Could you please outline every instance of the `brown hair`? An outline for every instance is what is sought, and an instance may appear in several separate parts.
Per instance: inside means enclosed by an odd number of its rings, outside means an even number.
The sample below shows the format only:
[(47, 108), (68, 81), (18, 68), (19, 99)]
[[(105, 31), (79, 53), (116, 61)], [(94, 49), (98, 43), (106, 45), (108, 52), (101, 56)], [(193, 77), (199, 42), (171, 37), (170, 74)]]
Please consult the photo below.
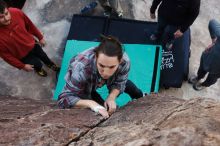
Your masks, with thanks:
[(0, 13), (3, 14), (4, 14), (5, 9), (8, 8), (7, 4), (2, 0), (0, 0)]
[(101, 35), (101, 42), (98, 47), (95, 48), (95, 53), (97, 58), (99, 54), (102, 53), (110, 57), (112, 57), (117, 56), (119, 61), (122, 59), (124, 51), (123, 47), (121, 43), (118, 39), (114, 37), (109, 35), (110, 36), (107, 36)]

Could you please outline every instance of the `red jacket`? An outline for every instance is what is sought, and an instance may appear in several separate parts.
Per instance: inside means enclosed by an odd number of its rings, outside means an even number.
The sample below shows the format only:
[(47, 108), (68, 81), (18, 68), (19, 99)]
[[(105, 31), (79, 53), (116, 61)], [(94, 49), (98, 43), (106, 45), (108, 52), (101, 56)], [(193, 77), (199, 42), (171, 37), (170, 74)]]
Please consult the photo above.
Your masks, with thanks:
[(9, 11), (11, 15), (11, 22), (9, 25), (5, 26), (0, 26), (0, 57), (2, 57), (6, 62), (19, 69), (23, 69), (24, 65), (20, 60), (24, 57), (34, 48), (35, 42), (34, 36), (38, 38), (40, 40), (44, 37), (41, 33), (32, 22), (21, 10), (14, 8), (9, 8)]

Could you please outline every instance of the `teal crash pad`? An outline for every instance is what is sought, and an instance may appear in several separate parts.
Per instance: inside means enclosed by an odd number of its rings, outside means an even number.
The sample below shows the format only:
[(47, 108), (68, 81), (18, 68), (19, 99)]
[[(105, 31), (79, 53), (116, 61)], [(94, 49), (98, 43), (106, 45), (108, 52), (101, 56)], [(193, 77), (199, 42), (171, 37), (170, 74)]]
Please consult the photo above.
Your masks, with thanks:
[[(153, 92), (157, 93), (159, 89), (160, 71), (161, 60), (162, 54), (162, 50), (161, 46), (152, 45), (134, 44), (124, 44), (125, 51), (128, 55), (130, 59), (131, 63), (131, 69), (129, 73), (129, 79), (135, 83), (137, 87), (141, 89), (143, 92), (148, 94), (152, 92)], [(66, 74), (68, 69), (69, 63), (72, 57), (89, 48), (93, 47), (98, 46), (99, 42), (82, 41), (72, 40), (68, 40), (66, 46), (63, 58), (60, 72), (56, 88), (55, 90), (53, 100), (57, 100), (59, 95), (62, 91), (63, 87), (65, 86), (65, 82), (64, 78)], [(122, 93), (116, 100), (116, 102), (118, 106), (122, 106), (128, 103), (131, 99), (126, 93)], [(106, 86), (102, 87), (97, 90), (99, 92), (103, 99), (107, 99), (106, 98), (108, 94), (108, 91)]]

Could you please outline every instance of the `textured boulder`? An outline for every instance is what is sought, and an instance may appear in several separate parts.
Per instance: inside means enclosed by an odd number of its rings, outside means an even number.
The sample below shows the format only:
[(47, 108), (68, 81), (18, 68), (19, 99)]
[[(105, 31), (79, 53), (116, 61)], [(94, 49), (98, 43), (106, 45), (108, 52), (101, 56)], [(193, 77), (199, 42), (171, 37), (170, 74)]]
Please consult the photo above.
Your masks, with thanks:
[[(125, 145), (130, 146), (137, 145), (174, 146), (178, 145), (183, 146), (219, 146), (220, 142), (220, 103), (214, 100), (197, 98), (187, 101), (163, 95), (162, 94), (174, 95), (175, 97), (188, 99), (199, 96), (214, 98), (219, 98), (220, 94), (219, 86), (220, 82), (209, 88), (203, 91), (199, 92), (193, 90), (190, 85), (186, 84), (180, 89), (172, 89), (159, 91), (162, 96), (154, 97), (149, 97), (137, 100), (120, 109), (105, 122), (102, 117), (96, 115), (88, 109), (78, 109), (62, 110), (58, 109), (55, 102), (49, 101), (56, 83), (55, 73), (45, 68), (48, 72), (49, 77), (43, 78), (38, 76), (34, 73), (27, 73), (16, 69), (10, 66), (0, 59), (0, 123), (0, 145), (40, 145), (97, 145)], [(36, 0), (26, 1), (24, 10), (34, 23), (44, 32), (47, 45), (44, 49), (47, 53), (57, 64), (61, 64), (63, 50), (70, 24), (72, 14), (79, 13), (80, 9), (93, 0), (48, 0), (42, 1)], [(201, 51), (207, 46), (210, 41), (207, 25), (209, 20), (213, 18), (218, 18), (219, 14), (219, 8), (218, 1), (212, 0), (207, 2), (202, 0), (201, 7), (201, 13), (191, 28), (192, 32), (192, 53), (190, 69), (191, 73), (197, 71)], [(122, 5), (126, 18), (132, 18), (152, 21), (149, 17), (149, 8), (152, 1), (144, 0), (122, 0)], [(17, 98), (19, 97), (28, 97), (26, 98)]]
[(172, 97), (148, 97), (135, 101), (131, 103), (117, 112), (106, 121), (95, 128), (88, 133), (77, 142), (72, 143), (71, 146), (80, 145), (88, 146), (93, 145), (97, 146), (105, 145), (111, 146), (109, 145), (144, 146), (142, 145), (151, 146), (153, 145), (158, 146), (205, 146), (218, 146), (220, 143), (220, 119), (219, 115), (220, 109), (220, 104), (213, 100), (196, 98), (192, 100), (186, 101)]
[(51, 103), (51, 101), (38, 101), (29, 99), (12, 97), (0, 97), (0, 104), (2, 105), (0, 108), (1, 117), (0, 118), (0, 145), (40, 145), (38, 146), (47, 145), (66, 145), (74, 139), (76, 139), (99, 123), (102, 119), (100, 116), (98, 117), (92, 112), (87, 109), (72, 109), (62, 110), (57, 108), (56, 103)]
[(149, 146), (155, 145), (156, 146), (202, 146), (218, 146), (220, 142), (220, 119), (219, 115), (220, 111), (220, 103), (212, 99), (204, 99), (198, 98), (187, 101), (173, 97), (165, 96), (147, 96), (147, 97), (136, 100), (130, 103), (126, 106), (117, 110), (108, 120), (104, 121), (104, 119), (88, 109), (68, 109), (62, 110), (57, 108), (56, 104), (47, 100), (43, 101), (39, 101), (22, 98), (10, 97), (1, 97), (0, 104), (2, 105), (0, 108), (1, 113), (0, 122), (0, 145), (40, 145), (52, 145), (89, 146), (93, 145), (97, 146), (108, 145), (124, 145), (131, 146), (135, 145), (140, 146), (144, 145)]

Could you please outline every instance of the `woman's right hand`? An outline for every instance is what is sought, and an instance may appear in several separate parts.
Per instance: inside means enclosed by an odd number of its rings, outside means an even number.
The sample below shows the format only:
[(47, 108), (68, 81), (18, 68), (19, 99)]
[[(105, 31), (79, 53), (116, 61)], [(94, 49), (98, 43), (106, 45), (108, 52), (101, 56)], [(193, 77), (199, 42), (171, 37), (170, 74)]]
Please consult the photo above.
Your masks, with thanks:
[(91, 100), (90, 105), (89, 105), (91, 109), (92, 110), (97, 113), (98, 113), (106, 119), (109, 118), (109, 115), (106, 108), (105, 108), (94, 101)]
[(105, 119), (109, 118), (109, 113), (108, 115), (107, 109), (100, 105), (96, 102), (92, 100), (79, 100), (76, 104), (75, 106), (80, 107), (89, 108), (93, 111), (99, 114), (105, 118)]
[(98, 113), (104, 117), (105, 119), (109, 118), (109, 115), (106, 109), (99, 109)]

